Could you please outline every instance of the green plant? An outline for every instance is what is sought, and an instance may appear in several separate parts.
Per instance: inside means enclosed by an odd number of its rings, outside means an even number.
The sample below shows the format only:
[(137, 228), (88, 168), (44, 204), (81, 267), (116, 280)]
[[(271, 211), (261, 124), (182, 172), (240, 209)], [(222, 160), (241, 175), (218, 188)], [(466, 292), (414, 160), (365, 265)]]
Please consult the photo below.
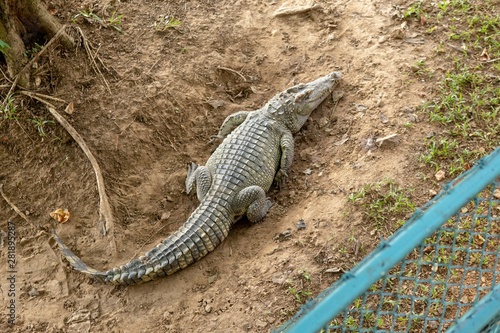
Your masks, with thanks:
[(290, 286), (288, 290), (288, 292), (294, 296), (296, 302), (300, 304), (304, 303), (307, 298), (309, 298), (311, 294), (311, 291), (307, 290), (297, 289), (293, 287)]
[(418, 1), (417, 1), (408, 7), (406, 11), (405, 11), (403, 15), (405, 19), (413, 17), (417, 19), (418, 20), (420, 20), (422, 15), (424, 15), (424, 12), (422, 8), (423, 2), (422, 0)]
[(118, 14), (116, 13), (118, 12), (114, 11), (108, 21), (109, 21), (109, 24), (115, 29), (120, 32), (122, 32), (121, 28), (119, 27), (122, 23), (123, 16), (122, 14)]
[(375, 223), (378, 229), (388, 221), (395, 220), (397, 228), (403, 223), (406, 216), (415, 210), (415, 204), (410, 200), (409, 195), (412, 189), (401, 189), (395, 181), (388, 179), (372, 184), (366, 184), (359, 190), (353, 193), (349, 196), (349, 200), (354, 204), (362, 205), (364, 212), (364, 217), (368, 222)]
[(83, 10), (81, 11), (73, 17), (73, 23), (75, 23), (77, 18), (80, 17), (82, 17), (90, 23), (92, 23), (96, 22), (101, 24), (103, 23), (103, 19), (96, 14), (94, 13), (92, 9), (88, 9), (90, 10)]
[(47, 135), (45, 131), (45, 125), (50, 124), (54, 124), (54, 121), (48, 120), (44, 120), (37, 118), (33, 119), (30, 120), (34, 123), (34, 124), (38, 132), (41, 137), (46, 137)]
[(156, 31), (163, 32), (169, 29), (179, 27), (182, 23), (182, 22), (174, 17), (165, 16), (161, 16), (153, 25)]
[(419, 60), (415, 62), (413, 66), (414, 72), (419, 76), (432, 77), (433, 73), (433, 71), (429, 69), (425, 61), (426, 60)]
[(17, 106), (14, 102), (14, 98), (12, 96), (8, 96), (6, 104), (3, 107), (1, 111), (3, 115), (3, 119), (10, 120), (16, 120), (17, 118)]
[(8, 53), (6, 53), (8, 49), (11, 49), (10, 45), (5, 42), (4, 41), (0, 39), (0, 53), (4, 55), (6, 58), (7, 54)]

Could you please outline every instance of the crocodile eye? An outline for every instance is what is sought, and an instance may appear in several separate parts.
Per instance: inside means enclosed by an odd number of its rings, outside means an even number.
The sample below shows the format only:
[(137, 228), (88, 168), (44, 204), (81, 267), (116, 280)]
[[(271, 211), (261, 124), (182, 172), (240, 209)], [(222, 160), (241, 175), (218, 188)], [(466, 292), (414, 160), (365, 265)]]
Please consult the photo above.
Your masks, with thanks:
[(312, 92), (311, 90), (307, 90), (297, 95), (294, 101), (296, 103), (298, 103), (310, 96)]

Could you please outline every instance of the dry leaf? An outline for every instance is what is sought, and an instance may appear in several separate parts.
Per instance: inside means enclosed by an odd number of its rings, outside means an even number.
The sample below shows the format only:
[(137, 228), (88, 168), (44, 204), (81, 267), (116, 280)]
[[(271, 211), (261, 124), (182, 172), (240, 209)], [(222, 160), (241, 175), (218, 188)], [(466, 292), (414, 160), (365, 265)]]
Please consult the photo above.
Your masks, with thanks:
[(489, 55), (486, 48), (484, 48), (480, 56), (479, 55), (479, 60), (482, 61), (489, 61), (490, 59)]
[(426, 25), (426, 17), (423, 15), (421, 15), (420, 18), (420, 23), (422, 26)]
[(67, 106), (64, 111), (68, 114), (72, 114), (74, 110), (74, 103), (72, 102), (70, 102)]
[(60, 223), (64, 223), (68, 221), (70, 217), (70, 213), (69, 213), (68, 209), (62, 209), (60, 208), (50, 213), (50, 216), (54, 219), (58, 221)]
[(35, 76), (35, 86), (38, 87), (41, 85), (42, 79), (40, 76)]

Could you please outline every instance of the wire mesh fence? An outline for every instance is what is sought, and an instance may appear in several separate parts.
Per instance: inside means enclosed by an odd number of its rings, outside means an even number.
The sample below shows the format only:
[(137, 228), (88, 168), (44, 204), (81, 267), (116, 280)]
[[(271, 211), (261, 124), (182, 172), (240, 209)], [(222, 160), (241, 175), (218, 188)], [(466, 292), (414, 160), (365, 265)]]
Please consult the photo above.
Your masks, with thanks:
[(293, 319), (276, 332), (284, 332), (440, 332), (466, 333), (479, 332), (500, 332), (500, 148), (479, 162), (476, 166), (447, 185), (440, 194), (417, 211), (407, 223), (390, 238), (385, 241), (356, 267), (315, 299), (305, 305)]

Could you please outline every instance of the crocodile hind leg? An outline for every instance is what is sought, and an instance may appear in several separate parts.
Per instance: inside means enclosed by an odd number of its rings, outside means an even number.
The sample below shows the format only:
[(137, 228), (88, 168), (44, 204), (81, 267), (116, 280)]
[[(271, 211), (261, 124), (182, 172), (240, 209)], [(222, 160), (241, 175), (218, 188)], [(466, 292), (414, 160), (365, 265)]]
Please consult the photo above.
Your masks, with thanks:
[(237, 215), (242, 215), (246, 212), (247, 217), (250, 222), (256, 223), (262, 220), (272, 206), (272, 203), (269, 198), (267, 198), (264, 190), (259, 186), (254, 185), (245, 188), (239, 192), (235, 199), (233, 203), (233, 209)]
[(196, 163), (192, 162), (188, 164), (188, 172), (186, 180), (186, 190), (187, 194), (192, 194), (195, 190), (200, 203), (206, 195), (210, 188), (212, 179), (211, 175), (208, 169), (204, 166), (198, 166)]

